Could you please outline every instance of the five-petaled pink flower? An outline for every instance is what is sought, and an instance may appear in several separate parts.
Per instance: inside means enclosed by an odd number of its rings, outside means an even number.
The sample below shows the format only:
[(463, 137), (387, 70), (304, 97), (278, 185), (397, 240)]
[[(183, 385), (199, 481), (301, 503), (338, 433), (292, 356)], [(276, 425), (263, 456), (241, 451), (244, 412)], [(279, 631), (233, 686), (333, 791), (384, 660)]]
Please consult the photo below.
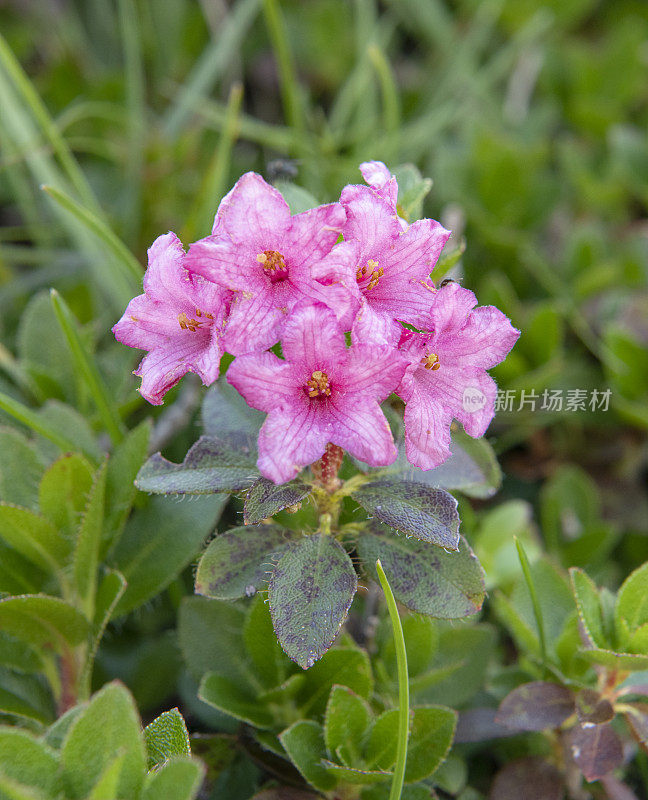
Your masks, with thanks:
[(486, 371), (504, 359), (519, 337), (519, 333), (504, 314), (492, 306), (474, 308), (477, 302), (473, 293), (453, 282), (440, 288), (435, 295), (422, 333), (403, 329), (399, 349), (411, 362), (397, 391), (406, 404), (404, 415), (407, 459), (413, 464), (427, 470), (445, 461), (450, 454), (450, 425), (453, 418), (459, 419), (469, 436), (478, 437), (483, 435), (494, 415), (496, 384)]
[(207, 386), (218, 377), (222, 352), (221, 333), (229, 296), (227, 291), (197, 275), (192, 275), (185, 267), (186, 256), (180, 241), (172, 232), (158, 237), (148, 252), (148, 268), (143, 279), (144, 293), (131, 301), (121, 319), (112, 329), (118, 340), (129, 346), (149, 351), (134, 373), (142, 378), (140, 392), (151, 404), (162, 404), (164, 394), (188, 372), (195, 372)]
[(259, 451), (258, 466), (263, 475), (278, 484), (290, 480), (304, 467), (323, 456), (328, 441), (373, 466), (384, 466), (394, 461), (396, 451), (388, 423), (378, 404), (398, 386), (407, 365), (396, 349), (383, 345), (354, 345), (347, 348), (344, 334), (333, 311), (320, 304), (300, 304), (285, 321), (281, 339), (284, 361), (270, 352), (239, 356), (229, 368), (227, 379), (243, 396), (249, 405), (268, 414), (259, 434), (258, 447)]
[[(346, 210), (347, 220), (344, 230), (344, 241), (338, 244), (315, 268), (315, 274), (322, 280), (334, 281), (348, 289), (355, 301), (353, 312), (357, 314), (356, 329), (360, 340), (397, 345), (401, 329), (398, 320), (418, 326), (425, 320), (434, 292), (429, 276), (450, 234), (436, 221), (429, 219), (418, 220), (403, 230), (394, 211), (386, 200), (370, 188), (359, 186), (346, 186), (342, 193), (341, 201)], [(348, 324), (348, 319), (341, 319), (344, 326)]]
[(348, 304), (347, 293), (341, 286), (324, 286), (313, 277), (313, 266), (331, 250), (341, 233), (345, 220), (345, 212), (340, 203), (327, 204), (293, 216), (279, 191), (269, 185), (257, 174), (250, 172), (242, 176), (231, 191), (221, 202), (211, 235), (193, 244), (188, 253), (188, 265), (191, 270), (236, 293), (225, 330), (225, 348), (236, 355), (266, 350), (277, 342), (283, 320), (297, 302), (305, 298), (331, 306), (342, 303)]

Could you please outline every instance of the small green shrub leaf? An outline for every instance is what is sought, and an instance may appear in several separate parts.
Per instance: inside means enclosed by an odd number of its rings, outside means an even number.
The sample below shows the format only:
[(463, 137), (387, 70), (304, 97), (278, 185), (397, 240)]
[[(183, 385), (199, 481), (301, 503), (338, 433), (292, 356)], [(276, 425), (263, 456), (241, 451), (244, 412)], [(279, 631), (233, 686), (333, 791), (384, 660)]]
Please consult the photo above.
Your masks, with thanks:
[(11, 597), (0, 600), (0, 629), (24, 641), (40, 646), (51, 646), (59, 652), (67, 647), (80, 644), (89, 635), (89, 624), (85, 617), (75, 608), (59, 598), (36, 594)]
[(203, 780), (205, 769), (199, 761), (186, 757), (176, 757), (165, 764), (156, 772), (148, 777), (142, 796), (142, 800), (193, 800), (197, 795)]
[(0, 538), (15, 550), (30, 561), (48, 572), (55, 572), (62, 567), (70, 551), (70, 543), (47, 519), (27, 509), (2, 503), (0, 507)]
[(144, 730), (144, 734), (148, 757), (148, 763), (149, 769), (162, 764), (175, 756), (184, 755), (191, 755), (189, 736), (184, 719), (177, 708), (163, 713), (151, 722)]
[(326, 756), (323, 732), (321, 726), (312, 720), (300, 720), (283, 732), (279, 737), (282, 744), (293, 763), (306, 780), (315, 788), (321, 791), (330, 791), (335, 787), (338, 781), (321, 763)]
[(324, 723), (324, 735), (326, 747), (330, 758), (338, 757), (346, 766), (350, 766), (359, 760), (362, 742), (369, 728), (371, 720), (371, 711), (366, 701), (346, 686), (334, 685), (331, 690), (326, 708)]
[(138, 713), (130, 693), (120, 684), (112, 682), (96, 693), (88, 705), (73, 722), (64, 740), (61, 755), (64, 782), (68, 795), (74, 800), (84, 798), (92, 789), (116, 754), (123, 749), (124, 755), (117, 796), (125, 798), (137, 797), (142, 787), (146, 770), (146, 751)]
[(58, 776), (58, 754), (46, 744), (36, 739), (26, 732), (16, 728), (1, 727), (0, 732), (0, 774), (6, 777), (31, 787), (40, 789), (47, 794), (55, 794), (59, 791)]
[(342, 547), (330, 536), (323, 534), (315, 534), (303, 537), (289, 547), (279, 561), (271, 578), (269, 590), (270, 611), (277, 636), (285, 652), (304, 669), (311, 667), (328, 649), (337, 635), (345, 619), (357, 587), (357, 578), (352, 562)]
[(274, 716), (259, 700), (255, 695), (241, 684), (216, 673), (207, 673), (201, 682), (198, 695), (202, 701), (233, 717), (256, 727), (264, 729), (274, 728), (276, 723)]

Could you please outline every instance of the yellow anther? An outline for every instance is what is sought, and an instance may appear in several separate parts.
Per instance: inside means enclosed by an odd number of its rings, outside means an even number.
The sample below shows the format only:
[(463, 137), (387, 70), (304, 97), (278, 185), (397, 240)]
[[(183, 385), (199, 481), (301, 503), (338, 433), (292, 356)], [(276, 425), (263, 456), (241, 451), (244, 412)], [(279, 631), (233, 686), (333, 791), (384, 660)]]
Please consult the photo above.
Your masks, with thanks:
[(365, 288), (365, 291), (371, 290), (378, 284), (379, 280), (384, 274), (384, 270), (381, 266), (380, 268), (377, 260), (369, 259), (363, 267), (358, 266), (356, 272), (356, 280), (361, 281), (368, 276), (370, 280)]
[(315, 398), (321, 396), (330, 396), (331, 391), (327, 374), (324, 372), (316, 369), (312, 374), (310, 379), (306, 381), (306, 386), (308, 390), (308, 397)]
[(198, 319), (189, 318), (185, 312), (180, 313), (177, 318), (181, 329), (193, 332), (199, 329), (204, 325), (209, 325), (209, 321), (213, 320), (213, 315), (202, 312), (197, 308), (195, 311), (197, 318), (204, 317), (204, 319), (196, 320)]
[(435, 371), (439, 369), (441, 365), (437, 354), (433, 353), (428, 353), (421, 359), (421, 363), (426, 369)]
[(265, 252), (257, 254), (256, 259), (259, 263), (264, 264), (268, 261), (268, 257)]

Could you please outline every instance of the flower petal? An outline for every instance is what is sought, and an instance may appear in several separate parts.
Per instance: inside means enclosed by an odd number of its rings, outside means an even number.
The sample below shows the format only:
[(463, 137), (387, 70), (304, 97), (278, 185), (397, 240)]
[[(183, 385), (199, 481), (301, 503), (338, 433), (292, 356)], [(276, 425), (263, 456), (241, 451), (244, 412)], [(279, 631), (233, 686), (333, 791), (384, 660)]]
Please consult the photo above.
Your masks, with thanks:
[(285, 253), (290, 259), (291, 266), (299, 264), (308, 265), (310, 275), (310, 264), (321, 259), (330, 252), (336, 243), (344, 227), (346, 219), (346, 213), (344, 207), (338, 202), (314, 208), (296, 215), (290, 219), (290, 228), (286, 235)]
[(393, 462), (397, 456), (397, 451), (389, 425), (377, 402), (363, 398), (351, 401), (345, 398), (344, 402), (331, 404), (328, 409), (328, 417), (332, 423), (330, 441), (346, 450), (353, 455), (371, 466), (384, 466)]
[(321, 415), (309, 404), (297, 409), (278, 409), (269, 414), (260, 431), (258, 441), (259, 456), (257, 464), (262, 475), (279, 485), (293, 479), (301, 469), (317, 460), (324, 454), (330, 431), (327, 426), (322, 424)]
[(285, 358), (308, 370), (319, 369), (325, 371), (331, 367), (336, 368), (340, 363), (345, 362), (347, 353), (345, 337), (333, 311), (322, 304), (299, 303), (287, 318), (284, 324), (281, 336), (282, 347)]
[(226, 289), (253, 292), (263, 291), (267, 287), (268, 281), (256, 257), (261, 250), (251, 242), (234, 242), (227, 234), (220, 233), (199, 240), (190, 246), (185, 263), (188, 270), (218, 284)]
[(188, 275), (184, 265), (185, 253), (181, 241), (174, 233), (170, 232), (158, 237), (148, 250), (148, 267), (143, 279), (144, 292), (151, 299), (157, 302), (175, 304), (186, 300), (186, 284)]
[(452, 416), (438, 399), (415, 389), (406, 404), (404, 416), (407, 460), (412, 464), (426, 470), (434, 468), (445, 461), (450, 456), (450, 427)]
[(462, 424), (467, 434), (475, 438), (483, 436), (494, 416), (494, 408), (497, 391), (495, 381), (484, 371), (480, 370), (470, 371), (466, 369), (463, 381), (462, 403), (461, 409), (454, 415)]
[(271, 353), (264, 353), (243, 355), (236, 358), (230, 366), (226, 375), (227, 380), (244, 398), (249, 406), (268, 413), (283, 405), (294, 405), (296, 394), (295, 390), (294, 367)]
[(273, 346), (278, 340), (284, 315), (281, 310), (273, 304), (273, 294), (269, 292), (262, 292), (255, 296), (251, 297), (239, 292), (234, 297), (223, 336), (223, 340), (226, 351), (234, 355), (242, 355), (248, 353), (263, 351)]
[(385, 199), (381, 197), (369, 187), (350, 185), (343, 189), (341, 199), (347, 214), (347, 220), (344, 230), (344, 240), (355, 240), (361, 242), (361, 249), (365, 258), (374, 258), (388, 248), (401, 232), (402, 229), (394, 210)]
[(433, 302), (430, 308), (429, 321), (430, 325), (429, 329), (439, 333), (452, 333), (461, 329), (465, 323), (469, 314), (477, 303), (474, 293), (453, 282), (438, 289), (434, 296)]
[(395, 321), (392, 314), (378, 311), (364, 298), (355, 318), (352, 328), (352, 339), (354, 344), (364, 344), (387, 345), (397, 347), (403, 330), (402, 326)]
[(444, 345), (440, 344), (448, 354), (445, 358), (450, 358), (462, 367), (473, 366), (488, 369), (501, 362), (513, 347), (521, 333), (512, 326), (509, 320), (503, 313), (493, 306), (476, 307), (470, 314), (460, 333), (440, 337)]
[(399, 276), (408, 278), (412, 280), (420, 280), (428, 278), (441, 253), (451, 233), (439, 223), (431, 219), (423, 219), (415, 222), (399, 235), (392, 245), (389, 255), (385, 259), (383, 266), (390, 279)]
[(398, 193), (398, 184), (395, 177), (391, 173), (384, 163), (379, 161), (369, 161), (360, 164), (360, 170), (364, 179), (369, 186), (386, 199), (390, 206), (396, 209)]
[(347, 364), (344, 368), (345, 373), (344, 382), (346, 393), (359, 393), (378, 401), (386, 399), (398, 386), (404, 374), (407, 362), (394, 347), (387, 345), (365, 344), (358, 344), (348, 349), (348, 359)]
[(235, 242), (258, 244), (261, 253), (264, 249), (277, 249), (277, 237), (289, 228), (290, 220), (290, 209), (279, 191), (270, 185), (259, 175), (253, 172), (248, 172), (239, 179), (233, 188), (222, 200), (217, 213), (219, 221), (217, 232), (226, 231)]

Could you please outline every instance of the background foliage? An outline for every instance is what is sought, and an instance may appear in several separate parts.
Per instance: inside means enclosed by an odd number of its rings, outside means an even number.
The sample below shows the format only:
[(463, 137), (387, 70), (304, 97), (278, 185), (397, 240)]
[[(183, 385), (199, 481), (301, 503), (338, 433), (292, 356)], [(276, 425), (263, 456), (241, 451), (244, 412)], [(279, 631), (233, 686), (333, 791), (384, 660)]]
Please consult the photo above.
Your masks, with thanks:
[[(516, 391), (515, 411), (499, 413), (488, 434), (503, 466), (503, 489), (493, 498), (474, 490), (460, 497), (461, 531), (484, 564), (489, 595), (480, 620), (461, 624), (404, 616), (414, 713), (408, 797), (506, 798), (543, 790), (539, 797), (625, 797), (620, 779), (640, 797), (648, 793), (647, 714), (642, 702), (648, 658), (646, 491), (648, 407), (648, 296), (646, 285), (648, 174), (648, 7), (638, 0), (447, 0), (287, 0), (87, 2), (5, 2), (0, 10), (0, 499), (0, 712), (0, 797), (139, 797), (306, 798), (312, 791), (371, 800), (383, 798), (396, 693), (394, 655), (385, 610), (373, 586), (355, 599), (346, 631), (319, 665), (302, 674), (275, 645), (266, 608), (259, 598), (234, 604), (193, 596), (196, 559), (213, 531), (242, 523), (243, 500), (219, 495), (180, 500), (135, 493), (132, 482), (147, 454), (159, 450), (178, 463), (197, 437), (202, 393), (187, 379), (160, 410), (150, 409), (134, 391), (136, 355), (114, 342), (108, 331), (138, 287), (147, 246), (160, 233), (173, 228), (185, 241), (206, 234), (220, 196), (243, 171), (253, 169), (276, 181), (293, 206), (334, 199), (363, 159), (382, 159), (392, 167), (411, 162), (434, 181), (428, 195), (412, 171), (408, 201), (445, 223), (467, 247), (453, 275), (508, 314), (523, 334), (509, 359), (494, 372), (501, 389)], [(610, 410), (518, 411), (522, 391), (610, 389)], [(514, 535), (529, 559), (524, 575)]]

